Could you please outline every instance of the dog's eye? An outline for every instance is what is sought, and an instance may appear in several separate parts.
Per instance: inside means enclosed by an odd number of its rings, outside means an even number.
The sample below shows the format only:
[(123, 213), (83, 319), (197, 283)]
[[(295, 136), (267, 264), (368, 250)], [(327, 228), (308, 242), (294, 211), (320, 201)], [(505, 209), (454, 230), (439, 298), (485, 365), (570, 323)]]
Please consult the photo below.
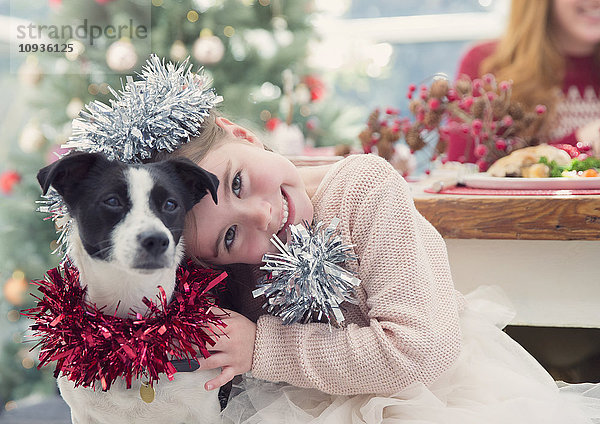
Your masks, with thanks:
[(118, 198), (113, 196), (114, 197), (110, 197), (105, 200), (104, 199), (104, 204), (111, 207), (118, 207), (122, 206), (121, 203)]
[(164, 204), (163, 209), (170, 212), (176, 210), (178, 206), (177, 202), (171, 199), (168, 199)]

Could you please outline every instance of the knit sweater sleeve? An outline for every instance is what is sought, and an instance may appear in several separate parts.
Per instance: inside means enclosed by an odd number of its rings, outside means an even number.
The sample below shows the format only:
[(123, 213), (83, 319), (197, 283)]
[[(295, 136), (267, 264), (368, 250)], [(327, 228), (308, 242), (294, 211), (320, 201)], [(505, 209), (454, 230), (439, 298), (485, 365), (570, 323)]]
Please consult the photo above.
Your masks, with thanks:
[(463, 76), (467, 76), (472, 80), (481, 77), (480, 69), (481, 62), (491, 55), (495, 50), (498, 41), (486, 41), (471, 46), (462, 56), (457, 67), (456, 76), (457, 79)]
[(394, 393), (417, 381), (428, 384), (436, 380), (455, 360), (460, 349), (460, 332), (458, 322), (458, 299), (452, 284), (444, 243), (440, 235), (415, 209), (406, 182), (388, 163), (371, 155), (361, 155), (347, 160), (330, 181), (317, 212), (320, 220), (329, 220), (335, 216), (342, 219), (342, 235), (351, 239), (359, 259), (358, 273), (361, 280), (358, 296), (365, 325), (351, 324), (344, 328), (329, 330), (327, 325), (315, 323), (284, 326), (278, 318), (263, 315), (258, 321), (254, 359), (252, 372), (255, 377), (273, 381), (284, 381), (297, 386), (316, 388), (331, 394)]

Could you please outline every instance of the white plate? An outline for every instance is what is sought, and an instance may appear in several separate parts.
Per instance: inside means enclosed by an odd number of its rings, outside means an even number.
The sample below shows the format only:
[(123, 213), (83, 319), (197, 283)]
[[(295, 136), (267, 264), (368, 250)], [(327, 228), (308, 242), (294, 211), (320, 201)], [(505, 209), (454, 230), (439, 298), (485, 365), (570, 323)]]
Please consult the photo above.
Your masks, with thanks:
[(469, 175), (464, 177), (464, 184), (469, 187), (473, 188), (488, 189), (495, 189), (550, 190), (566, 190), (589, 189), (600, 189), (600, 177), (589, 177), (569, 178), (565, 177), (547, 178), (531, 178), (509, 177), (493, 177), (485, 173)]

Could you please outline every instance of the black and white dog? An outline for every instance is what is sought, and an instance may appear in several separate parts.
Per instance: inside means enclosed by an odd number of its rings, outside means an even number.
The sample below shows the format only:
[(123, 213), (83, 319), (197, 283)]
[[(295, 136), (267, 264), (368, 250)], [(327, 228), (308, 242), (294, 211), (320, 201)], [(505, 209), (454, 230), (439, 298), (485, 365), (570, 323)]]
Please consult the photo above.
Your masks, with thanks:
[[(216, 203), (218, 181), (215, 176), (185, 159), (173, 159), (148, 165), (130, 165), (108, 160), (100, 154), (73, 153), (40, 170), (37, 177), (44, 193), (52, 186), (63, 197), (73, 221), (67, 254), (79, 270), (81, 285), (87, 285), (88, 300), (99, 307), (106, 305), (106, 313), (124, 317), (132, 310), (144, 315), (147, 309), (141, 298), (155, 299), (159, 292), (156, 286), (161, 285), (170, 299), (176, 284), (176, 270), (183, 255), (183, 226), (186, 212), (209, 192)], [(140, 381), (134, 381), (131, 389), (127, 390), (123, 380), (117, 380), (107, 392), (81, 387), (75, 388), (74, 383), (61, 376), (58, 381), (61, 394), (70, 407), (73, 423), (82, 424), (95, 423), (118, 424), (145, 423), (211, 423), (217, 421), (220, 409), (217, 391), (207, 392), (203, 388), (205, 382), (217, 375), (215, 370), (176, 373), (172, 382), (164, 378), (154, 385), (156, 396), (152, 403), (143, 403), (139, 393)]]

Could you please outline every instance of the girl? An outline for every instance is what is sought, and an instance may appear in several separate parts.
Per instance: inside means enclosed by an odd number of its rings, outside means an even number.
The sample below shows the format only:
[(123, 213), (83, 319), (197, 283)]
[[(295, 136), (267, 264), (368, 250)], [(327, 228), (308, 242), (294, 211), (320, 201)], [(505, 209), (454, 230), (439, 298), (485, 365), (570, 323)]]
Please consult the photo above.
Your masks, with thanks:
[(491, 72), (500, 80), (513, 80), (512, 94), (514, 98), (531, 109), (537, 104), (547, 105), (549, 112), (543, 141), (554, 143), (565, 143), (575, 145), (579, 142), (592, 146), (596, 154), (600, 154), (600, 3), (596, 0), (513, 0), (506, 32), (500, 40), (478, 44), (469, 50), (460, 61), (457, 76), (466, 75), (474, 79)]
[(261, 307), (265, 299), (252, 299), (254, 284), (233, 279), (230, 284), (236, 311), (225, 319), (228, 325), (209, 358), (200, 360), (201, 369), (222, 368), (221, 374), (206, 384), (208, 390), (215, 389), (239, 374), (247, 373), (224, 412), (225, 422), (268, 423), (379, 423), (383, 422), (474, 423), (585, 423), (600, 415), (598, 385), (574, 385), (560, 391), (552, 379), (532, 357), (500, 330), (511, 318), (511, 311), (490, 299), (502, 297), (493, 290), (465, 297), (454, 290), (444, 242), (435, 229), (415, 210), (407, 183), (387, 162), (372, 155), (351, 156), (330, 166), (298, 168), (282, 156), (265, 149), (260, 140), (249, 130), (214, 114), (205, 122), (204, 134), (179, 148), (174, 155), (188, 157), (219, 177), (218, 204), (202, 199), (188, 215), (185, 232), (188, 253), (211, 265), (260, 264), (263, 253), (276, 251), (269, 240), (274, 233), (284, 240), (289, 225), (313, 219), (327, 223), (336, 217), (342, 220), (338, 227), (345, 243), (354, 245), (357, 262), (349, 265), (362, 281), (357, 291), (358, 305), (344, 305), (345, 327), (330, 330), (325, 323), (283, 325), (280, 319), (266, 314)]

